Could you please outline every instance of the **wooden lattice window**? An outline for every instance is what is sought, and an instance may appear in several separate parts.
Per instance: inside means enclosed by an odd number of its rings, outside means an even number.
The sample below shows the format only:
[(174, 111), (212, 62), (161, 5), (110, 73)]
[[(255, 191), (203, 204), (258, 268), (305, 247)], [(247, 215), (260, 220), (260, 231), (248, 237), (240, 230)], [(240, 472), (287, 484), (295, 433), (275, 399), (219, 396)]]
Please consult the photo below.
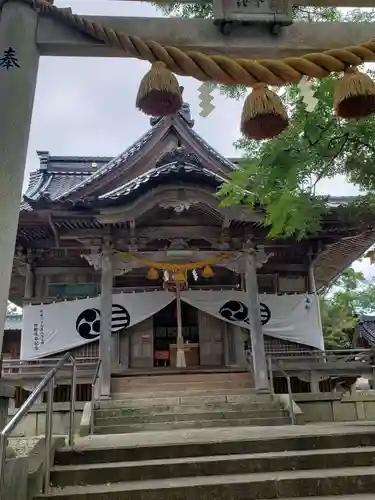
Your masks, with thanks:
[(82, 297), (93, 297), (97, 296), (100, 292), (100, 285), (97, 283), (49, 283), (48, 288), (48, 297), (65, 297), (69, 298)]

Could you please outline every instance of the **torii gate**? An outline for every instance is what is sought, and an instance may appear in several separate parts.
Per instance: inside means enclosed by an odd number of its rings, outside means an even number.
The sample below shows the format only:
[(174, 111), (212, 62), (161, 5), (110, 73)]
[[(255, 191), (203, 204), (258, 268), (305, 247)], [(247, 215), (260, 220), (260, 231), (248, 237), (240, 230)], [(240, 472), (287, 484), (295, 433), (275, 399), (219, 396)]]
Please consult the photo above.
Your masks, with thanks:
[[(172, 71), (205, 80), (214, 80), (218, 70), (209, 65), (204, 72), (196, 61), (201, 61), (202, 54), (221, 54), (232, 57), (270, 58), (293, 57), (356, 45), (372, 38), (374, 33), (372, 23), (361, 23), (359, 30), (357, 23), (296, 23), (284, 28), (280, 36), (276, 37), (260, 27), (239, 26), (230, 37), (223, 36), (211, 20), (196, 19), (103, 17), (99, 16), (73, 17), (69, 9), (59, 9), (44, 0), (1, 0), (0, 32), (0, 155), (1, 169), (0, 198), (0, 325), (4, 325), (11, 275), (23, 178), (40, 56), (131, 57), (153, 61), (163, 56)], [(252, 338), (257, 361), (256, 374), (256, 388), (267, 389), (268, 385), (259, 310), (253, 303), (257, 300), (255, 266), (252, 256), (248, 271), (248, 287), (251, 298), (253, 319)], [(268, 83), (297, 81), (304, 74), (292, 69), (281, 80), (275, 72), (264, 70), (264, 61), (251, 70), (245, 62), (243, 68), (238, 61), (232, 73), (223, 80), (227, 83), (245, 83), (250, 85), (258, 80)], [(368, 43), (358, 56), (358, 51), (346, 52), (346, 57), (337, 60), (330, 70), (343, 70), (349, 58), (349, 63), (375, 60), (375, 44)], [(375, 6), (375, 0), (297, 0), (298, 5), (343, 6), (368, 7)], [(173, 45), (184, 51), (191, 51), (189, 60), (180, 57), (181, 64), (174, 62), (173, 57), (177, 49), (173, 49)], [(323, 76), (330, 72), (315, 65), (311, 76)], [(103, 361), (103, 374), (109, 383), (109, 358)], [(110, 313), (105, 320), (110, 333)], [(0, 328), (0, 353), (4, 333)], [(168, 47), (166, 52), (158, 43)], [(94, 31), (90, 23), (97, 23)], [(145, 39), (154, 41), (144, 45)]]

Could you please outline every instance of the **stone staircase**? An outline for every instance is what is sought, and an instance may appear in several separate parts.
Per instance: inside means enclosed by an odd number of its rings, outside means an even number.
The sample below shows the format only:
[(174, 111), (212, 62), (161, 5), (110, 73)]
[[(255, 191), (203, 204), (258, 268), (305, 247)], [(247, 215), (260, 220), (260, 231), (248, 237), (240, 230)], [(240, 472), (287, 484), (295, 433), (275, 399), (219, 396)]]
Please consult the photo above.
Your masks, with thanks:
[(315, 498), (315, 500), (373, 500), (375, 489), (375, 431), (357, 428), (349, 432), (343, 425), (340, 432), (320, 431), (317, 426), (312, 431), (305, 427), (294, 426), (290, 427), (216, 429), (145, 433), (134, 435), (95, 436), (83, 444), (78, 443), (76, 450), (61, 450), (56, 453), (51, 476), (52, 490), (46, 495), (38, 495), (35, 500), (50, 498), (57, 500), (234, 500)]
[(239, 426), (283, 425), (290, 424), (289, 412), (283, 410), (277, 398), (268, 394), (261, 395), (253, 393), (251, 376), (247, 373), (216, 373), (214, 374), (193, 374), (113, 378), (112, 386), (113, 400), (98, 402), (94, 416), (95, 434), (105, 434), (169, 430), (173, 429)]

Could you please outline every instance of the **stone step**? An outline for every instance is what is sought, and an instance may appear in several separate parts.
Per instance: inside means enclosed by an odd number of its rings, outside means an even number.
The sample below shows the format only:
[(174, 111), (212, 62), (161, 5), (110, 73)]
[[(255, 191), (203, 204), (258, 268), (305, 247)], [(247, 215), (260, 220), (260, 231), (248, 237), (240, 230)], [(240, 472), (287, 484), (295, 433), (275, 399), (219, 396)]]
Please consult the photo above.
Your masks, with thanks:
[(99, 401), (96, 406), (101, 409), (114, 408), (148, 406), (151, 404), (160, 405), (173, 405), (182, 404), (193, 405), (205, 403), (219, 403), (223, 402), (236, 403), (253, 403), (274, 402), (275, 398), (271, 395), (261, 395), (252, 393), (246, 389), (242, 390), (238, 389), (232, 392), (223, 389), (212, 391), (191, 391), (183, 393), (179, 392), (161, 393), (157, 392), (137, 394), (113, 394), (111, 400)]
[(44, 498), (53, 498), (64, 500), (158, 500), (197, 500), (196, 498), (228, 500), (248, 500), (280, 498), (290, 498), (337, 495), (342, 496), (361, 493), (373, 493), (375, 489), (375, 466), (367, 467), (350, 467), (339, 469), (324, 469), (297, 471), (281, 471), (270, 474), (265, 473), (242, 474), (160, 479), (147, 481), (133, 481), (82, 486), (76, 485), (63, 488), (53, 488), (49, 495), (37, 495), (36, 500)]
[(158, 422), (140, 423), (117, 425), (95, 426), (94, 433), (97, 434), (119, 434), (150, 431), (164, 431), (174, 429), (184, 429), (216, 427), (220, 428), (224, 427), (233, 426), (241, 427), (246, 426), (273, 426), (290, 425), (290, 418), (283, 416), (274, 416), (276, 417), (262, 418), (256, 418), (234, 419), (227, 420), (223, 419), (207, 420), (192, 420), (168, 422)]
[(110, 441), (107, 447), (82, 448), (77, 451), (66, 449), (58, 450), (55, 455), (55, 465), (77, 465), (93, 463), (124, 462), (146, 460), (167, 459), (212, 456), (289, 451), (301, 451), (338, 449), (340, 448), (375, 447), (375, 434), (368, 431), (329, 434), (277, 437), (257, 438), (224, 440), (219, 438), (222, 433), (214, 431), (218, 436), (218, 440), (205, 442), (179, 442), (175, 444), (167, 444), (132, 446), (121, 445), (122, 441), (115, 441), (116, 446)]
[(140, 462), (121, 462), (102, 464), (91, 464), (60, 466), (55, 466), (51, 473), (51, 481), (53, 485), (63, 487), (71, 485), (101, 484), (130, 481), (136, 481), (182, 477), (206, 476), (243, 473), (273, 472), (348, 467), (364, 467), (374, 465), (375, 446), (367, 448), (293, 451), (257, 454), (244, 454), (221, 456), (212, 456), (139, 461)]
[(219, 381), (213, 381), (209, 383), (199, 381), (197, 382), (181, 382), (157, 384), (155, 385), (151, 383), (146, 385), (140, 385), (114, 384), (112, 382), (111, 391), (113, 393), (127, 393), (132, 394), (136, 393), (162, 392), (178, 392), (182, 393), (186, 391), (190, 391), (194, 390), (198, 391), (223, 390), (227, 390), (244, 389), (253, 390), (254, 388), (253, 384), (249, 381), (225, 381), (227, 382)]
[[(374, 495), (372, 494), (354, 494), (352, 495), (338, 496), (314, 496), (314, 500), (374, 500)], [(312, 500), (312, 498), (310, 497), (299, 497), (298, 500)], [(284, 498), (281, 500), (291, 500), (291, 498)]]
[(117, 416), (113, 416), (99, 417), (95, 415), (95, 427), (99, 428), (107, 426), (125, 426), (131, 424), (154, 423), (163, 423), (192, 421), (223, 420), (236, 420), (271, 419), (275, 417), (289, 417), (289, 412), (279, 409), (275, 409), (256, 411), (258, 410), (238, 411), (223, 410), (191, 412), (181, 412), (181, 408), (179, 412), (169, 413), (163, 413), (151, 412), (148, 414), (139, 415), (122, 413), (124, 414)]
[(136, 415), (148, 415), (151, 413), (197, 413), (209, 411), (255, 411), (259, 412), (263, 411), (278, 410), (280, 409), (280, 405), (277, 401), (260, 403), (255, 402), (245, 403), (226, 403), (228, 402), (211, 403), (203, 400), (198, 404), (193, 405), (183, 404), (164, 405), (152, 404), (146, 406), (132, 407), (125, 406), (114, 408), (99, 409), (95, 410), (95, 418), (105, 418)]
[(193, 374), (189, 373), (169, 375), (168, 374), (150, 375), (140, 376), (112, 377), (111, 381), (114, 384), (126, 384), (130, 386), (135, 386), (150, 385), (154, 386), (158, 384), (171, 383), (176, 383), (205, 382), (209, 383), (213, 381), (215, 382), (238, 381), (244, 381), (251, 380), (251, 376), (249, 372), (226, 372), (218, 373), (203, 373)]

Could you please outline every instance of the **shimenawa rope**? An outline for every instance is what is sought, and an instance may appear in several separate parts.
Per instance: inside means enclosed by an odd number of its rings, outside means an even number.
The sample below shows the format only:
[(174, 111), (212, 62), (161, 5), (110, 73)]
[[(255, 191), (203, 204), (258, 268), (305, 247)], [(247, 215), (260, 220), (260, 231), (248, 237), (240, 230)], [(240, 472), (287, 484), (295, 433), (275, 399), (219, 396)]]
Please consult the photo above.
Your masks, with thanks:
[(93, 22), (66, 9), (59, 8), (44, 0), (22, 0), (44, 15), (48, 15), (80, 31), (109, 46), (125, 51), (127, 56), (151, 62), (161, 61), (165, 63), (166, 67), (174, 73), (184, 76), (190, 76), (202, 81), (214, 81), (227, 84), (243, 84), (250, 86), (260, 82), (274, 86), (280, 86), (290, 83), (297, 83), (305, 75), (310, 77), (323, 78), (334, 72), (340, 72), (351, 66), (357, 66), (365, 62), (375, 61), (375, 39), (370, 40), (365, 43), (340, 49), (333, 49), (318, 53), (313, 53), (298, 57), (291, 57), (278, 60), (270, 59), (255, 60), (247, 59), (235, 59), (222, 55), (206, 55), (196, 51), (183, 51), (175, 47), (162, 45), (154, 41), (144, 39), (111, 29), (97, 22)]

